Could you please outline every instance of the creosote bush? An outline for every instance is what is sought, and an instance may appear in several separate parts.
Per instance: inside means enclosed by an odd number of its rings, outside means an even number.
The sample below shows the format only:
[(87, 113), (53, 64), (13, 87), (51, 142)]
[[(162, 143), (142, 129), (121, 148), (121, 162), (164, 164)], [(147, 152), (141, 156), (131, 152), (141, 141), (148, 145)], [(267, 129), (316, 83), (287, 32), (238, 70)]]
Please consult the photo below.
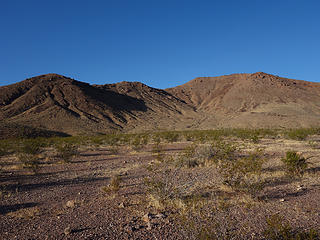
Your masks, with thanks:
[(58, 157), (62, 159), (65, 162), (70, 162), (71, 158), (75, 156), (79, 155), (78, 148), (76, 145), (69, 143), (64, 143), (66, 144), (58, 145), (56, 148), (58, 153)]
[(44, 145), (44, 143), (37, 139), (27, 139), (22, 142), (22, 144), (20, 150), (21, 153), (30, 154), (37, 154), (41, 152), (41, 149)]
[(121, 186), (121, 182), (122, 180), (121, 176), (117, 175), (115, 176), (113, 176), (110, 180), (110, 182), (108, 186), (104, 187), (102, 187), (102, 191), (106, 192), (107, 193), (116, 193), (120, 190)]
[(38, 171), (40, 162), (39, 163), (39, 158), (35, 155), (34, 154), (20, 153), (19, 155), (18, 153), (18, 158), (21, 163), (22, 163), (22, 167), (30, 170), (34, 173), (38, 173), (36, 172)]
[(295, 176), (302, 177), (308, 165), (307, 160), (306, 158), (302, 157), (302, 155), (294, 151), (288, 151), (287, 153), (286, 151), (286, 156), (280, 160), (284, 163), (287, 174), (293, 177)]
[(224, 180), (224, 184), (231, 187), (234, 191), (241, 191), (249, 194), (256, 199), (258, 193), (263, 189), (264, 183), (261, 178), (262, 166), (265, 161), (262, 156), (262, 150), (256, 150), (255, 152), (251, 153), (247, 156), (240, 156), (237, 158), (233, 157), (219, 160), (217, 165), (220, 173)]
[(174, 182), (174, 177), (176, 173), (174, 170), (172, 170), (168, 169), (163, 172), (157, 174), (160, 174), (152, 177), (145, 178), (144, 183), (149, 196), (150, 204), (150, 205), (155, 207), (159, 209), (172, 207), (175, 205), (175, 201), (178, 199), (180, 195), (178, 187)]
[(294, 231), (291, 226), (284, 218), (277, 214), (271, 216), (266, 219), (267, 226), (263, 234), (266, 239), (275, 240), (302, 240), (304, 239), (315, 240), (320, 238), (319, 232), (316, 230), (312, 229), (305, 231)]
[(210, 162), (213, 159), (214, 155), (214, 150), (211, 145), (207, 144), (205, 145), (196, 144), (192, 144), (184, 149), (184, 150), (177, 159), (176, 162), (176, 166), (181, 167), (186, 167), (191, 168), (199, 166), (203, 166)]

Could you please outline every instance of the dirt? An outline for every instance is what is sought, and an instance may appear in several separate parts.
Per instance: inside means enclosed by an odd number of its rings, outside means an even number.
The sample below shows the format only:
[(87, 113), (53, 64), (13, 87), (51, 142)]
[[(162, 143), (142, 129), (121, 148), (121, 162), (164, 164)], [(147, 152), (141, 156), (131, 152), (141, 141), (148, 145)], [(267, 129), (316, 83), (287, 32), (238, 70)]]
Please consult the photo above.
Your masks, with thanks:
[[(223, 187), (214, 166), (207, 166), (177, 169), (171, 166), (153, 171), (148, 170), (148, 166), (156, 166), (156, 157), (152, 152), (154, 145), (149, 144), (138, 150), (134, 150), (128, 146), (122, 146), (115, 155), (107, 145), (92, 149), (88, 146), (82, 147), (81, 154), (69, 163), (59, 163), (53, 156), (52, 150), (48, 149), (38, 172), (34, 175), (28, 170), (20, 168), (14, 156), (2, 157), (0, 220), (0, 239), (198, 239), (197, 231), (204, 226), (195, 218), (183, 218), (192, 213), (178, 208), (156, 208), (148, 196), (148, 188), (145, 181), (147, 177), (157, 178), (159, 172), (164, 175), (170, 169), (168, 181), (173, 182), (177, 188), (184, 189), (190, 194), (194, 189), (198, 191), (211, 191), (207, 202), (211, 207), (203, 208), (208, 218), (218, 220), (220, 224), (216, 230), (222, 234), (231, 230), (244, 235), (229, 235), (230, 239), (263, 239), (263, 231), (266, 227), (266, 217), (276, 214), (283, 216), (295, 230), (317, 229), (320, 225), (320, 170), (320, 150), (306, 141), (297, 141), (281, 139), (262, 139), (259, 143), (241, 142), (242, 152), (259, 147), (264, 149), (264, 157), (268, 159), (263, 171), (266, 176), (272, 179), (262, 192), (259, 199), (253, 199), (245, 195)], [(301, 180), (289, 180), (283, 177), (280, 158), (290, 149), (302, 152), (305, 157), (312, 156), (307, 172)], [(163, 153), (167, 157), (171, 156), (175, 159), (191, 142), (180, 142), (178, 143), (162, 143)], [(112, 176), (121, 176), (120, 189), (117, 193), (102, 190), (110, 184)]]

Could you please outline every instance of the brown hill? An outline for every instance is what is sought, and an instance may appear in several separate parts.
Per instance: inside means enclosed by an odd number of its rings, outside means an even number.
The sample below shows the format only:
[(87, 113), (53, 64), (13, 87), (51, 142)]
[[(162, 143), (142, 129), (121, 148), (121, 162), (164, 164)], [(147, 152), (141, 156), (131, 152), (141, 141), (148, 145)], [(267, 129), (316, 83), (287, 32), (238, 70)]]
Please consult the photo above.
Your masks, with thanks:
[(154, 89), (140, 83), (132, 83), (124, 82), (116, 84), (97, 86), (92, 86), (86, 83), (81, 82), (56, 74), (48, 74), (32, 78), (12, 85), (0, 87), (0, 121), (35, 127), (72, 134), (85, 134), (110, 132), (110, 130), (120, 130), (129, 126), (134, 127), (140, 121), (152, 119), (154, 115), (161, 114), (176, 116), (187, 110), (191, 109), (188, 105), (170, 95), (170, 94), (162, 90)]
[(195, 122), (194, 127), (201, 128), (209, 128), (213, 126), (220, 127), (302, 127), (319, 126), (320, 121), (320, 84), (316, 83), (289, 79), (268, 74), (261, 72), (251, 74), (234, 74), (226, 76), (216, 77), (207, 77), (197, 78), (183, 85), (166, 90), (197, 109), (198, 114), (202, 116), (199, 120)]
[(207, 77), (197, 78), (181, 86), (164, 90), (152, 88), (138, 82), (121, 82), (116, 84), (92, 85), (74, 80), (70, 78), (55, 74), (50, 74), (34, 77), (12, 85), (0, 87), (0, 120), (3, 126), (7, 124), (32, 127), (44, 131), (49, 131), (72, 134), (90, 134), (110, 132), (115, 130), (128, 131), (135, 131), (153, 129), (172, 129), (230, 127), (302, 127), (319, 126), (320, 112), (320, 84), (310, 82), (288, 79), (259, 72), (252, 74), (236, 74), (218, 77)]

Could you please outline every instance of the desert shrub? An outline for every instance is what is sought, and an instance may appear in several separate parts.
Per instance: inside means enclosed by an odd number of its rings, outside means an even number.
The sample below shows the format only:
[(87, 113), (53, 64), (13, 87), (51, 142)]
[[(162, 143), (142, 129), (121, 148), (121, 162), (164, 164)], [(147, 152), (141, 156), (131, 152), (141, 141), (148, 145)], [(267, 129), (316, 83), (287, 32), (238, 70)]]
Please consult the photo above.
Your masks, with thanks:
[(179, 155), (176, 161), (176, 166), (181, 167), (186, 167), (191, 168), (196, 167), (202, 165), (204, 165), (214, 157), (214, 152), (211, 146), (209, 145), (200, 145), (194, 144), (185, 148), (183, 152)]
[(237, 191), (242, 191), (249, 194), (255, 198), (259, 192), (263, 189), (264, 183), (261, 178), (262, 166), (265, 160), (262, 157), (262, 150), (256, 150), (255, 152), (251, 153), (247, 156), (243, 156), (238, 158), (232, 158), (221, 160), (219, 160), (218, 165), (218, 169), (223, 179), (225, 184), (229, 186), (233, 189)]
[(34, 173), (38, 173), (36, 172), (38, 171), (40, 162), (38, 157), (36, 155), (32, 154), (25, 153), (21, 153), (19, 154), (18, 155), (18, 160), (22, 163), (22, 167), (30, 170)]
[(162, 145), (159, 143), (161, 142), (160, 138), (155, 138), (154, 140), (155, 142), (152, 147), (152, 150), (151, 151), (155, 157), (158, 162), (163, 162), (164, 158), (164, 154), (165, 156)]
[(283, 217), (282, 217), (277, 214), (271, 216), (266, 219), (267, 226), (264, 232), (265, 237), (268, 239), (275, 240), (288, 239), (292, 239), (292, 229), (290, 225), (286, 222), (284, 221)]
[(1, 143), (0, 146), (0, 157), (3, 156), (7, 155), (9, 153), (9, 149), (8, 146), (4, 145), (6, 144)]
[(142, 149), (143, 147), (144, 146), (142, 137), (138, 135), (139, 136), (136, 136), (132, 139), (130, 143), (132, 148), (137, 151)]
[(305, 140), (308, 136), (320, 133), (320, 129), (316, 128), (301, 128), (299, 129), (292, 129), (285, 131), (285, 136), (290, 139), (297, 140)]
[(60, 145), (56, 146), (56, 149), (58, 153), (58, 157), (62, 159), (65, 162), (70, 162), (70, 161), (74, 156), (78, 156), (79, 154), (78, 147), (76, 145), (68, 143), (67, 143)]
[(286, 156), (280, 160), (284, 163), (285, 169), (288, 175), (293, 176), (297, 176), (302, 177), (308, 165), (307, 160), (306, 158), (302, 157), (302, 155), (294, 151), (288, 151), (287, 153), (286, 151)]
[(236, 159), (238, 154), (238, 147), (234, 144), (229, 143), (224, 141), (214, 141), (212, 145), (212, 156), (213, 154), (212, 160), (217, 163), (220, 160), (228, 160), (230, 161)]
[(196, 146), (194, 145), (193, 145), (186, 147), (184, 150), (177, 159), (176, 164), (177, 167), (186, 167), (190, 168), (195, 167), (199, 165), (198, 159), (194, 158), (195, 150)]
[(151, 177), (145, 178), (144, 185), (145, 183), (147, 194), (148, 192), (150, 203), (150, 205), (156, 208), (162, 209), (163, 208), (170, 208), (174, 206), (176, 200), (179, 199), (179, 192), (178, 187), (175, 183), (174, 181), (176, 172), (170, 169), (168, 169), (160, 173), (159, 172), (155, 175)]
[(315, 141), (308, 141), (308, 145), (313, 149), (319, 149), (320, 147), (319, 143)]
[(122, 180), (121, 176), (117, 175), (115, 176), (113, 176), (110, 180), (110, 182), (108, 186), (104, 187), (102, 187), (102, 191), (106, 192), (107, 193), (116, 193), (120, 190), (121, 186), (121, 182)]
[(96, 146), (99, 146), (103, 144), (104, 142), (103, 136), (99, 136), (91, 138), (91, 143)]
[(21, 146), (19, 150), (19, 152), (27, 154), (36, 154), (40, 153), (42, 147), (44, 147), (44, 142), (41, 141), (41, 139), (25, 139), (21, 144)]
[(263, 233), (263, 234), (266, 239), (275, 240), (301, 240), (306, 239), (315, 240), (320, 238), (319, 232), (318, 231), (313, 229), (300, 231), (296, 230), (294, 230), (288, 222), (284, 220), (284, 218), (277, 214), (267, 217), (266, 222), (267, 226)]
[(104, 143), (108, 145), (113, 146), (119, 145), (119, 144), (121, 140), (121, 136), (116, 134), (108, 134), (110, 135), (106, 135), (104, 139)]
[(161, 137), (166, 141), (171, 143), (173, 142), (177, 142), (179, 138), (179, 134), (178, 132), (174, 132), (170, 131), (171, 132), (163, 132), (161, 133)]
[(119, 153), (120, 149), (121, 148), (117, 145), (113, 145), (115, 146), (111, 146), (108, 148), (108, 152), (109, 151), (111, 155), (117, 155)]

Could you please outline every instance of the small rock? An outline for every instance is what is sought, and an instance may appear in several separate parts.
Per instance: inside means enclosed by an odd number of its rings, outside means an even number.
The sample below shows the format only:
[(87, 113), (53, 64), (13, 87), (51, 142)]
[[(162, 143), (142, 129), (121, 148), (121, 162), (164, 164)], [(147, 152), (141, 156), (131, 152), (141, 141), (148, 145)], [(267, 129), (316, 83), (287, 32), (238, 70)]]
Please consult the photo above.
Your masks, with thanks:
[(162, 219), (166, 217), (164, 214), (160, 213), (158, 214), (154, 217)]
[(142, 220), (148, 223), (149, 221), (150, 223), (151, 215), (150, 213), (146, 213), (142, 218)]
[(64, 233), (65, 235), (69, 235), (71, 232), (71, 227), (68, 227), (64, 229)]
[(122, 202), (119, 204), (119, 208), (125, 208), (125, 206), (124, 202)]
[(150, 222), (148, 222), (147, 225), (147, 230), (151, 230), (152, 228), (152, 226)]
[(278, 201), (283, 202), (286, 200), (283, 198)]
[(296, 190), (299, 191), (303, 190), (303, 188), (304, 190), (303, 185), (298, 185)]
[(66, 206), (70, 208), (74, 208), (75, 206), (75, 201), (73, 200), (69, 200), (66, 204)]

